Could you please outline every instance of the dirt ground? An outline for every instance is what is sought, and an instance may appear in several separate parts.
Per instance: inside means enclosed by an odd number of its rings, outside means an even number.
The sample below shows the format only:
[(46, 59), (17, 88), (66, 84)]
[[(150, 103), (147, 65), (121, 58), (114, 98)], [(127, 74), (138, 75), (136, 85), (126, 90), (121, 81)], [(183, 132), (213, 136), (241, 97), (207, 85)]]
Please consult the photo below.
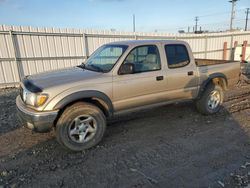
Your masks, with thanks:
[(250, 186), (250, 89), (250, 85), (245, 84), (227, 92), (224, 107), (218, 114), (210, 116), (199, 115), (192, 102), (171, 105), (118, 117), (109, 123), (105, 137), (98, 146), (85, 152), (73, 153), (65, 150), (57, 143), (53, 132), (46, 134), (33, 134), (28, 130), (18, 125), (15, 109), (15, 99), (18, 89), (6, 89), (0, 91), (0, 187), (103, 187), (243, 187)]

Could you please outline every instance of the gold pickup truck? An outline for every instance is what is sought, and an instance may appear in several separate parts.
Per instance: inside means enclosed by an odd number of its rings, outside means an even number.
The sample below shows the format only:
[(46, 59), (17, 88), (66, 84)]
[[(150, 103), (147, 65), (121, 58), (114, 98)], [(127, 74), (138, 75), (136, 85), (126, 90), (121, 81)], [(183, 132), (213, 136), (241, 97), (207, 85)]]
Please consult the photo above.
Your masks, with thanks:
[(55, 129), (58, 142), (70, 150), (79, 151), (95, 146), (101, 140), (104, 135), (106, 126), (106, 119), (111, 118), (119, 113), (129, 112), (165, 104), (174, 103), (178, 101), (193, 100), (197, 107), (198, 111), (206, 115), (218, 112), (223, 101), (223, 91), (235, 84), (239, 78), (240, 68), (240, 62), (218, 60), (198, 59), (194, 59), (192, 52), (188, 44), (182, 41), (162, 40), (136, 40), (110, 43), (102, 46), (93, 53), (84, 64), (68, 69), (43, 73), (36, 75), (28, 76), (24, 78), (21, 84), (20, 94), (16, 100), (17, 109), (19, 118), (24, 125), (36, 132), (46, 132)]

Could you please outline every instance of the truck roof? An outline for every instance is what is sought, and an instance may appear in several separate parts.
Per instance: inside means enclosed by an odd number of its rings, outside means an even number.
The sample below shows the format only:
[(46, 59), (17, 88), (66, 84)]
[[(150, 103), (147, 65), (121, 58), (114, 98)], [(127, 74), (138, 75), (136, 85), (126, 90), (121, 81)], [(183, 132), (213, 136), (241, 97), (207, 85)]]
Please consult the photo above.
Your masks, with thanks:
[(177, 40), (128, 40), (126, 41), (120, 41), (109, 43), (109, 44), (130, 45), (136, 45), (151, 44), (157, 44), (161, 43), (166, 44), (178, 44), (183, 43), (181, 44), (186, 44), (186, 42), (185, 41)]

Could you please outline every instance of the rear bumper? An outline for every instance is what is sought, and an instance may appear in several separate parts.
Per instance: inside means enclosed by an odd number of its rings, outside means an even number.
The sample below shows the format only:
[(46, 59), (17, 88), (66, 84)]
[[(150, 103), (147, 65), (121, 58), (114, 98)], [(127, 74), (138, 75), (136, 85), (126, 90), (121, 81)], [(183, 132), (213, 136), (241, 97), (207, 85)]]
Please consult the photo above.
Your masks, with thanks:
[(53, 126), (53, 124), (58, 114), (58, 111), (53, 111), (39, 112), (32, 109), (26, 106), (21, 99), (21, 98), (19, 95), (16, 99), (17, 115), (21, 124), (30, 129), (36, 132), (47, 132), (51, 130)]

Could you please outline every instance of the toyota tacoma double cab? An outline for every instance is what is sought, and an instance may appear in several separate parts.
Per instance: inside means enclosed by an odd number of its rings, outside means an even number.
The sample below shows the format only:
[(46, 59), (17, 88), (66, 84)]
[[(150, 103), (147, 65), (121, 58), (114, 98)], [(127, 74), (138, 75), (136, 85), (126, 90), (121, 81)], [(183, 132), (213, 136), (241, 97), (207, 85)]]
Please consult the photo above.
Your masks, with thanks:
[(97, 49), (84, 63), (76, 67), (56, 71), (41, 73), (36, 75), (26, 76), (21, 83), (20, 95), (16, 99), (17, 110), (19, 118), (24, 125), (36, 132), (45, 132), (55, 129), (57, 140), (63, 146), (74, 151), (79, 151), (87, 149), (96, 145), (100, 142), (104, 135), (106, 127), (106, 120), (111, 118), (120, 113), (124, 113), (176, 102), (189, 100), (193, 100), (199, 112), (206, 115), (218, 112), (223, 102), (223, 91), (232, 85), (236, 84), (238, 80), (240, 71), (240, 62), (232, 61), (201, 59), (195, 59), (189, 46), (186, 42), (182, 41), (166, 40), (137, 40), (133, 41), (125, 41), (106, 44)]

